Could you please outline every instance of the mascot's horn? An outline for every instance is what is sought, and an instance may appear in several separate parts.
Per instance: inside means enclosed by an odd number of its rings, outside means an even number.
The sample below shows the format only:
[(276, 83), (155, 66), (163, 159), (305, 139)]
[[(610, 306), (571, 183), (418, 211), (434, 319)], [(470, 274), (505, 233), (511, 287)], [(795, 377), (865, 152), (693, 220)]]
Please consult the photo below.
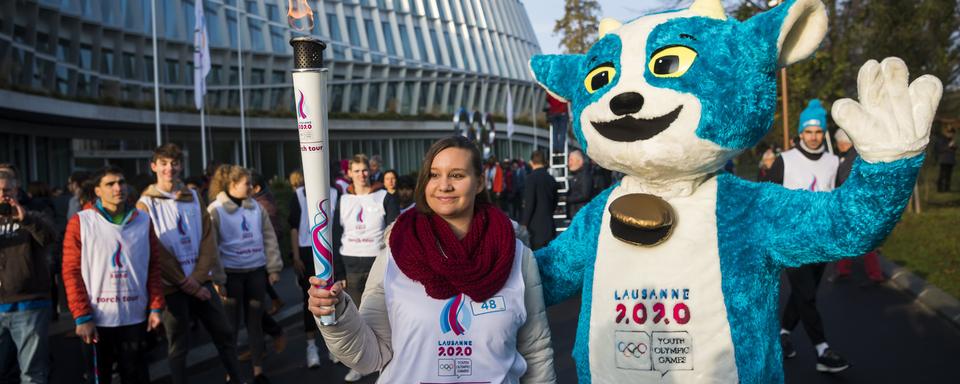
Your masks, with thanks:
[(689, 10), (699, 15), (706, 17), (722, 20), (726, 20), (726, 16), (725, 11), (720, 0), (695, 0), (693, 4), (690, 6)]
[(611, 31), (618, 29), (622, 26), (622, 23), (612, 18), (605, 18), (600, 21), (599, 28), (599, 38), (601, 38)]

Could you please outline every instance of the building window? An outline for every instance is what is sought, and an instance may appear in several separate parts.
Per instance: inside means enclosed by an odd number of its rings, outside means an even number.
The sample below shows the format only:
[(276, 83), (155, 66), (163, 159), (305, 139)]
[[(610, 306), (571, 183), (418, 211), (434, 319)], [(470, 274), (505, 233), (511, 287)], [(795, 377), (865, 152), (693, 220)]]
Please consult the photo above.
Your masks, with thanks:
[(246, 12), (255, 15), (259, 15), (259, 11), (257, 1), (253, 0), (247, 0), (246, 3)]
[(348, 106), (348, 112), (359, 112), (361, 107), (362, 101), (362, 94), (363, 88), (361, 83), (354, 83), (350, 85), (350, 100)]
[(398, 83), (392, 82), (388, 82), (386, 90), (386, 94), (385, 111), (394, 113), (398, 112), (398, 98), (397, 91)]
[(58, 42), (56, 51), (56, 55), (58, 62), (68, 62), (69, 57), (70, 53), (70, 41), (63, 39), (57, 41)]
[(277, 5), (271, 4), (266, 4), (266, 8), (269, 21), (270, 20), (276, 22), (280, 22), (284, 21), (280, 18), (280, 13), (278, 8)]
[[(457, 67), (458, 65), (458, 60), (455, 59), (455, 51), (453, 45), (454, 44), (450, 37), (449, 31), (443, 31), (443, 35), (446, 42), (447, 49), (447, 53), (449, 58), (449, 63), (451, 67)], [(465, 68), (465, 65), (459, 65), (460, 68)], [(461, 57), (461, 60), (465, 61), (466, 59), (465, 57)]]
[(425, 62), (429, 62), (429, 58), (421, 28), (418, 26), (414, 26), (415, 37), (418, 44), (420, 56), (420, 61)]
[(380, 88), (381, 84), (377, 82), (369, 83), (368, 98), (367, 96), (368, 104), (367, 112), (374, 113), (379, 112), (379, 102)]
[(178, 38), (177, 20), (176, 7), (175, 9), (176, 2), (172, 1), (163, 1), (163, 21), (164, 19), (163, 36), (164, 36), (170, 39), (174, 39)]
[[(141, 0), (141, 6), (142, 26), (144, 34), (152, 34), (153, 8), (152, 10), (151, 0)], [(162, 18), (158, 17), (156, 18), (159, 20)]]
[(271, 43), (274, 52), (282, 54), (287, 53), (289, 46), (285, 37), (285, 33), (284, 29), (278, 26), (270, 25)]
[(344, 41), (340, 30), (337, 15), (334, 13), (327, 13), (327, 20), (330, 32), (331, 41), (334, 42), (333, 47), (334, 58), (337, 60), (345, 60), (345, 56), (344, 47), (340, 44)]
[(375, 26), (372, 20), (368, 19), (364, 19), (365, 28), (369, 45), (370, 51), (378, 51), (380, 50), (378, 42), (377, 37)]
[(145, 80), (149, 82), (154, 82), (153, 60), (153, 56), (144, 56), (144, 63), (143, 61), (144, 66)]
[(179, 64), (177, 60), (171, 59), (165, 60), (166, 72), (167, 80), (166, 78), (166, 83), (171, 84), (175, 84), (180, 81), (180, 77)]
[(114, 75), (114, 54), (112, 50), (103, 49), (101, 52), (101, 59), (100, 68), (102, 73), (110, 75)]
[(340, 112), (342, 104), (343, 99), (344, 85), (340, 84), (332, 85), (329, 90), (330, 94), (331, 105), (329, 107), (331, 112)]
[(443, 55), (440, 49), (440, 42), (434, 28), (430, 27), (429, 32), (430, 37), (433, 47), (435, 58), (435, 63), (439, 65), (447, 65), (447, 61), (443, 60)]
[(139, 80), (136, 76), (136, 59), (133, 53), (124, 52), (122, 55), (123, 57), (123, 76), (128, 79), (133, 80)]
[(248, 24), (251, 44), (251, 48), (256, 51), (265, 51), (265, 43), (263, 37), (263, 22), (259, 20), (251, 19), (247, 18)]
[(398, 23), (398, 29), (404, 51), (404, 57), (410, 59), (414, 58), (406, 25), (402, 23)]
[(362, 45), (359, 34), (359, 31), (357, 26), (355, 16), (345, 16), (346, 23), (350, 41), (349, 41), (351, 45), (357, 47)]
[(204, 15), (207, 27), (207, 32), (211, 47), (212, 46), (217, 46), (221, 47), (225, 45), (224, 37), (222, 33), (220, 19), (218, 10), (209, 6), (206, 6), (204, 11), (205, 15)]
[(79, 60), (78, 64), (82, 69), (89, 70), (91, 69), (92, 61), (92, 47), (85, 45), (81, 45), (80, 49)]
[(230, 43), (230, 47), (238, 47), (237, 42), (237, 29), (238, 27), (237, 20), (233, 13), (229, 13), (227, 16), (227, 31), (229, 35)]
[(388, 54), (392, 56), (396, 56), (397, 54), (391, 27), (388, 21), (382, 21), (381, 25), (384, 36), (385, 43)]
[(196, 26), (196, 21), (194, 3), (186, 0), (182, 0), (181, 6), (184, 14), (184, 21), (185, 25), (183, 26), (185, 33), (183, 36), (187, 36), (192, 43), (194, 34), (194, 30)]

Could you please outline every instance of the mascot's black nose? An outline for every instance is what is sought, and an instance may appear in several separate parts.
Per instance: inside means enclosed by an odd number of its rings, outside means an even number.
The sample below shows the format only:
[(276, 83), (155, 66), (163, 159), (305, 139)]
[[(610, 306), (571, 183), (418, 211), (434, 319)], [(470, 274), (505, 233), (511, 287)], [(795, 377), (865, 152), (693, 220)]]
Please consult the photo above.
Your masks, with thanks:
[(620, 116), (638, 112), (642, 108), (644, 101), (643, 96), (635, 92), (627, 92), (615, 96), (610, 102), (610, 109), (615, 115)]

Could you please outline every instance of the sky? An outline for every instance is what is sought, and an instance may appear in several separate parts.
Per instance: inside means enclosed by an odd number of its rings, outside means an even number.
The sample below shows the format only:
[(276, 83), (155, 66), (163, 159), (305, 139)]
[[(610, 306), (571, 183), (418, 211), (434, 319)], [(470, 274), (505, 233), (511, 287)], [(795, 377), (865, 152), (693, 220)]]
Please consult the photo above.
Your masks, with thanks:
[[(522, 0), (537, 36), (542, 52), (548, 54), (561, 52), (559, 46), (560, 36), (552, 34), (555, 22), (563, 16), (564, 0)], [(669, 4), (675, 3), (675, 0), (598, 0), (601, 7), (599, 15), (601, 19), (605, 17), (613, 17), (619, 20), (631, 19), (636, 16), (642, 15), (648, 11)], [(684, 6), (690, 1), (684, 1)]]

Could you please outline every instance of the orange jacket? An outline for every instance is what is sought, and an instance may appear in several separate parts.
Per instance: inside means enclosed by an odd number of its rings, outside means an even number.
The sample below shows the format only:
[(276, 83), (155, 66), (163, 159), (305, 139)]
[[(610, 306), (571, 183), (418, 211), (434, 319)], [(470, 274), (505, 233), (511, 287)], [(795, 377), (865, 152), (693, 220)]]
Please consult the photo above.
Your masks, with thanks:
[[(68, 222), (63, 240), (62, 271), (62, 278), (70, 310), (75, 320), (92, 314), (91, 303), (83, 279), (81, 269), (81, 250), (83, 245), (81, 236), (79, 215), (74, 215)], [(149, 227), (150, 245), (150, 256), (147, 286), (149, 297), (149, 310), (162, 310), (165, 304), (164, 300), (160, 261), (160, 244), (155, 234), (151, 223)], [(145, 214), (144, 212), (137, 211), (132, 215)], [(87, 205), (84, 209), (95, 209)]]

